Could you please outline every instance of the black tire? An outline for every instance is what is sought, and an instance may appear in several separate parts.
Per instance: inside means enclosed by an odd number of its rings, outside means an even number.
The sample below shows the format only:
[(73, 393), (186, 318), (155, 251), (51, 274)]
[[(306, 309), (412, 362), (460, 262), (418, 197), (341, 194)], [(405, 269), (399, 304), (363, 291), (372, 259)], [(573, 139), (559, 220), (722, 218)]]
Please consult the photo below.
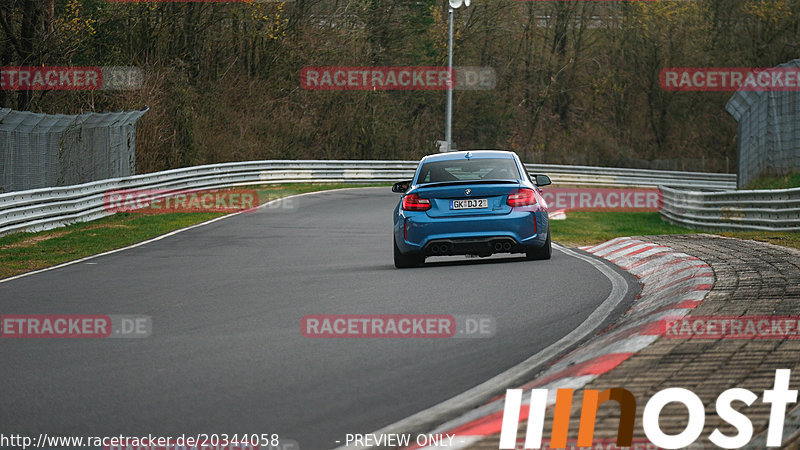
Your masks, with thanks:
[(548, 231), (546, 241), (544, 246), (526, 252), (526, 260), (547, 260), (551, 259), (552, 249), (550, 231), (548, 228)]
[(405, 254), (401, 253), (397, 245), (395, 240), (393, 238), (394, 256), (394, 263), (396, 268), (411, 268), (416, 267), (424, 263), (424, 257), (414, 254)]

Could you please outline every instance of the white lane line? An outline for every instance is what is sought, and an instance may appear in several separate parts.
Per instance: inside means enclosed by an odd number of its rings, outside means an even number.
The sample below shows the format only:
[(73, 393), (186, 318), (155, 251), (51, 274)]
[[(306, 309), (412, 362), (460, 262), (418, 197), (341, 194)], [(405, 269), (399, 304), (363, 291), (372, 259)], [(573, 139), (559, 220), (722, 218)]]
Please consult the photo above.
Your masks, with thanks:
[[(462, 416), (446, 423), (440, 426), (429, 434), (440, 434), (450, 432), (457, 428), (471, 423), (484, 418), (492, 414), (503, 411), (504, 407), (505, 398), (499, 399), (468, 412)], [(550, 406), (554, 405), (556, 401), (557, 389), (561, 388), (570, 389), (579, 389), (599, 376), (597, 375), (583, 375), (581, 376), (566, 376), (537, 387), (539, 389), (548, 389), (547, 405)], [(530, 396), (524, 396), (521, 405), (526, 406), (530, 404)], [(488, 436), (482, 436), (483, 439)]]
[[(124, 247), (70, 261), (53, 266), (28, 272), (3, 279), (0, 279), (0, 284), (25, 277), (53, 270), (84, 262), (104, 256), (113, 254), (138, 247), (170, 237), (179, 233), (211, 224), (221, 220), (237, 216), (246, 212), (251, 214), (254, 210), (232, 213), (170, 232), (153, 238)], [(278, 198), (257, 206), (256, 210), (287, 199), (329, 192), (334, 192), (358, 189), (371, 189), (371, 186), (366, 188), (345, 188), (317, 191), (298, 194)]]
[[(477, 386), (436, 405), (371, 433), (376, 435), (385, 434), (397, 434), (407, 433), (411, 430), (425, 433), (434, 424), (441, 421), (440, 417), (451, 417), (456, 411), (468, 411), (490, 399), (493, 394), (503, 389), (513, 387), (515, 383), (527, 376), (535, 369), (559, 355), (595, 331), (624, 299), (628, 291), (628, 285), (624, 278), (605, 263), (587, 255), (577, 252), (554, 243), (553, 248), (565, 254), (587, 262), (608, 278), (611, 284), (611, 291), (603, 302), (577, 327), (558, 341), (519, 364)], [(373, 447), (340, 446), (335, 450), (365, 450)], [(438, 425), (440, 429), (445, 425)]]

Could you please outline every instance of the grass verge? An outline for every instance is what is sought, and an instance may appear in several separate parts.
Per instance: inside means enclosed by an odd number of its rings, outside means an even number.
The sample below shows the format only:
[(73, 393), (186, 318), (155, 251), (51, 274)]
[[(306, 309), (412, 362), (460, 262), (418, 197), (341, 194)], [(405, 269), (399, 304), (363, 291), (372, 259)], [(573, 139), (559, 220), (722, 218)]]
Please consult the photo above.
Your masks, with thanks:
[[(162, 235), (175, 230), (210, 220), (225, 214), (220, 213), (180, 213), (160, 214), (118, 213), (101, 219), (35, 233), (21, 232), (0, 237), (0, 279), (82, 258), (88, 256), (124, 247)], [(287, 184), (252, 188), (258, 192), (260, 203), (295, 194), (349, 187), (354, 185), (338, 184)], [(387, 186), (382, 184), (361, 186)]]
[(699, 233), (714, 234), (741, 239), (747, 239), (800, 249), (800, 233), (794, 232), (762, 232), (758, 231), (710, 232), (694, 230), (673, 225), (663, 220), (657, 212), (567, 212), (567, 220), (559, 221), (551, 221), (552, 233), (552, 239), (566, 246), (574, 246), (598, 244), (617, 237), (672, 234), (694, 234)]
[(763, 175), (758, 177), (746, 186), (746, 189), (784, 189), (800, 187), (800, 172), (779, 176), (771, 176)]

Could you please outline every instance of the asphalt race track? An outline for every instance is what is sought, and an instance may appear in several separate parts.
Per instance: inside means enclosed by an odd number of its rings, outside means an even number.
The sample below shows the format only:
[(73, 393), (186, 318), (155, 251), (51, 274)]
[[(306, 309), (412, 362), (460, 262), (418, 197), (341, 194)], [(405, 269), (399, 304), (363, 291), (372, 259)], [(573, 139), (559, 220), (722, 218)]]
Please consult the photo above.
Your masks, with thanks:
[[(336, 191), (292, 198), (286, 208), (264, 208), (186, 231), (159, 241), (54, 270), (0, 283), (0, 314), (139, 314), (153, 317), (153, 335), (143, 339), (0, 339), (0, 432), (81, 436), (177, 436), (184, 433), (279, 433), (282, 439), (296, 440), (302, 449), (337, 448), (346, 433), (368, 433), (449, 398), (494, 376), (550, 345), (579, 325), (609, 295), (611, 283), (589, 263), (555, 250), (552, 261), (525, 261), (519, 258), (441, 259), (417, 269), (398, 270), (392, 265), (391, 211), (399, 198), (387, 188)], [(497, 320), (497, 335), (486, 339), (311, 339), (302, 336), (299, 323), (306, 314), (489, 314)]]

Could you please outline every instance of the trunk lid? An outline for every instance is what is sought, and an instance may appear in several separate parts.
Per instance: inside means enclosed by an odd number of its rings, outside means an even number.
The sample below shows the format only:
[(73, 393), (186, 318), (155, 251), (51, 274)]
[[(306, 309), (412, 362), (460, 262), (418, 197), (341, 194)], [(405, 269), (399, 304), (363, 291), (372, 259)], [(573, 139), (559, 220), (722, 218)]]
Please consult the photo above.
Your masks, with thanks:
[[(432, 208), (426, 212), (431, 217), (452, 217), (498, 215), (509, 214), (512, 209), (506, 202), (508, 195), (520, 187), (519, 182), (513, 182), (495, 181), (483, 183), (472, 181), (460, 183), (442, 183), (419, 187), (415, 191), (420, 197), (430, 199)], [(453, 205), (453, 201), (470, 200), (483, 200), (487, 200), (485, 208), (475, 208), (455, 209), (459, 204)], [(465, 193), (469, 188), (470, 194)], [(473, 206), (463, 204), (459, 206)]]

